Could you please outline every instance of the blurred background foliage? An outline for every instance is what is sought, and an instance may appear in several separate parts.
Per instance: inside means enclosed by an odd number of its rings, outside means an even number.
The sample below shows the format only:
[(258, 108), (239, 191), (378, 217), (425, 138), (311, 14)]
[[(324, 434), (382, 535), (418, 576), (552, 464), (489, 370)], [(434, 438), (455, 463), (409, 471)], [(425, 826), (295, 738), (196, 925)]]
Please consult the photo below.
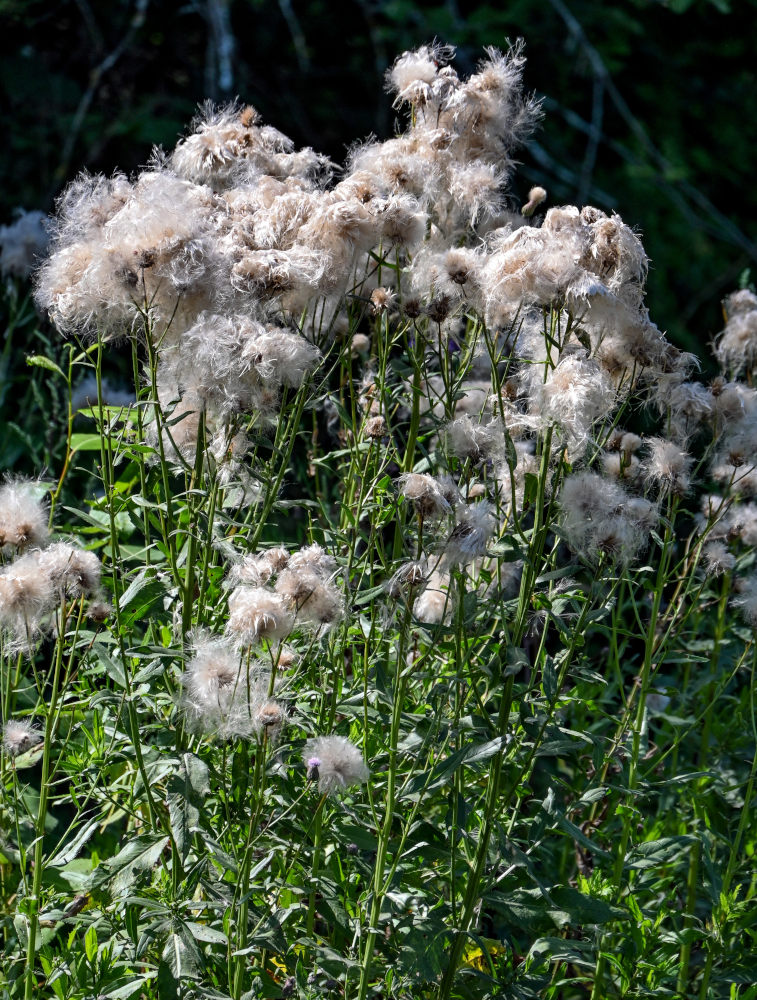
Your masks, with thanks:
[(154, 143), (171, 149), (203, 99), (224, 101), (236, 96), (257, 106), (266, 121), (342, 163), (350, 143), (373, 133), (384, 139), (396, 126), (396, 116), (382, 87), (384, 71), (399, 52), (435, 38), (458, 45), (458, 70), (472, 71), (485, 45), (503, 46), (521, 36), (527, 41), (526, 85), (544, 97), (545, 123), (525, 150), (511, 195), (517, 208), (534, 182), (548, 188), (551, 204), (587, 202), (618, 213), (641, 232), (650, 258), (649, 303), (652, 317), (678, 344), (707, 358), (709, 342), (722, 326), (720, 298), (757, 271), (757, 189), (752, 179), (757, 97), (755, 62), (757, 0), (538, 0), (511, 0), (507, 3), (413, 2), (403, 0), (227, 0), (108, 0), (0, 0), (0, 89), (3, 123), (0, 223), (11, 222), (15, 208), (51, 210), (63, 185), (79, 171), (133, 170), (145, 162)]

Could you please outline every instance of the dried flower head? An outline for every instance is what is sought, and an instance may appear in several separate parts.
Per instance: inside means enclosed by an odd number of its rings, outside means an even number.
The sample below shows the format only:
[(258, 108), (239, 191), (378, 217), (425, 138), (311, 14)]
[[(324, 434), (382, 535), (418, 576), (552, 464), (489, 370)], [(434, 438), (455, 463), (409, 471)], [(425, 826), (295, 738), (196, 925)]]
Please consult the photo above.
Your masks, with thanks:
[(368, 418), (363, 425), (363, 432), (366, 437), (372, 440), (381, 440), (387, 433), (387, 426), (385, 418), (381, 415), (377, 415)]
[(3, 728), (3, 744), (6, 751), (12, 756), (17, 756), (41, 741), (43, 735), (32, 723), (25, 719), (10, 719)]
[(357, 333), (353, 335), (351, 342), (351, 354), (353, 357), (369, 355), (371, 344), (370, 338), (365, 334), (361, 333)]
[(291, 631), (294, 625), (294, 614), (280, 595), (265, 588), (241, 585), (231, 593), (229, 600), (229, 617), (226, 627), (226, 634), (233, 640), (243, 646), (247, 646), (264, 639), (275, 642), (285, 638)]
[(308, 741), (303, 754), (303, 760), (313, 781), (317, 777), (319, 791), (325, 795), (334, 795), (353, 785), (362, 783), (368, 780), (370, 772), (359, 749), (346, 738), (339, 736), (321, 736)]
[(269, 697), (270, 671), (255, 661), (244, 658), (224, 639), (199, 634), (194, 637), (194, 654), (187, 663), (181, 679), (182, 690), (181, 705), (190, 729), (206, 734), (223, 738), (239, 737), (246, 738), (260, 737), (265, 733), (270, 741), (277, 737), (285, 721), (286, 715), (281, 705)]
[(0, 487), (0, 548), (5, 552), (19, 552), (30, 546), (42, 547), (46, 544), (49, 536), (48, 519), (44, 491), (38, 481), (18, 479), (7, 482)]
[(547, 198), (547, 192), (542, 186), (535, 186), (530, 189), (527, 202), (521, 207), (521, 214), (526, 217), (533, 215), (536, 210)]
[(413, 503), (421, 517), (426, 518), (430, 517), (434, 518), (442, 516), (450, 511), (450, 505), (437, 481), (431, 475), (418, 473), (406, 473), (399, 478), (399, 492), (401, 496)]
[(424, 582), (426, 574), (423, 563), (416, 561), (411, 561), (405, 563), (398, 568), (392, 576), (387, 587), (390, 597), (397, 599), (411, 592)]
[(448, 564), (467, 564), (484, 554), (496, 526), (492, 504), (485, 499), (467, 506), (460, 506), (456, 512), (456, 523), (445, 544), (444, 557)]
[(380, 315), (389, 311), (393, 308), (395, 300), (395, 293), (390, 289), (381, 286), (374, 289), (371, 293), (370, 299), (371, 303), (371, 310), (374, 315)]

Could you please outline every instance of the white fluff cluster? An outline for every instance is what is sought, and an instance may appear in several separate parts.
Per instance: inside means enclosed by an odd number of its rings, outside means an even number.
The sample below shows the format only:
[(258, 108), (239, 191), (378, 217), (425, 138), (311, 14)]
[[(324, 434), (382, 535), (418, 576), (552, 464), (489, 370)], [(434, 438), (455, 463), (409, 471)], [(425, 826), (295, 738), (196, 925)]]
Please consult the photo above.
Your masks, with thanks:
[[(240, 428), (240, 414), (274, 421), (284, 395), (312, 375), (331, 339), (361, 368), (359, 440), (377, 454), (402, 425), (404, 400), (392, 401), (373, 364), (398, 327), (422, 358), (423, 380), (412, 401), (439, 434), (452, 475), (432, 475), (435, 459), (398, 477), (397, 490), (426, 534), (435, 532), (439, 563), (418, 582), (396, 576), (389, 589), (406, 590), (419, 620), (442, 622), (449, 616), (449, 573), (484, 558), (500, 518), (532, 517), (528, 483), (539, 473), (544, 439), (549, 438), (548, 476), (566, 461), (572, 468), (559, 496), (564, 538), (583, 558), (628, 563), (643, 551), (662, 504), (692, 492), (698, 442), (707, 431), (716, 442), (707, 457), (709, 476), (732, 506), (725, 545), (757, 535), (748, 501), (757, 496), (757, 404), (754, 389), (734, 379), (757, 364), (757, 294), (743, 289), (725, 299), (726, 325), (714, 348), (724, 373), (709, 386), (695, 379), (696, 359), (675, 349), (650, 319), (643, 299), (648, 262), (639, 236), (619, 217), (590, 206), (549, 206), (545, 189), (534, 185), (520, 211), (511, 212), (513, 156), (539, 117), (539, 106), (522, 92), (523, 50), (491, 51), (466, 80), (453, 67), (454, 48), (435, 43), (401, 54), (387, 73), (387, 88), (408, 115), (405, 130), (383, 142), (371, 140), (354, 147), (341, 173), (311, 149), (300, 150), (247, 106), (207, 107), (171, 154), (158, 154), (136, 178), (80, 176), (60, 198), (52, 253), (37, 277), (37, 299), (63, 331), (126, 335), (146, 316), (159, 355), (158, 396), (169, 417), (161, 440), (169, 457), (192, 461), (202, 426), (222, 484), (234, 487), (239, 503), (254, 501), (259, 489), (245, 463), (253, 436)], [(228, 638), (238, 644), (279, 643), (298, 625), (325, 630), (344, 615), (344, 598), (334, 583), (335, 566), (314, 556), (270, 552), (248, 557), (230, 573)], [(649, 404), (660, 425), (646, 441), (615, 426), (638, 401)], [(345, 446), (350, 437), (332, 400), (323, 403), (327, 434)], [(458, 379), (455, 357), (473, 359), (467, 377)], [(711, 565), (726, 565), (728, 553), (711, 550)], [(483, 355), (482, 323), (490, 350)]]
[(359, 749), (345, 737), (337, 736), (321, 736), (308, 741), (303, 752), (303, 759), (310, 779), (318, 782), (318, 790), (325, 795), (334, 795), (353, 785), (363, 783), (369, 779), (370, 772)]
[(52, 613), (64, 602), (88, 596), (99, 601), (100, 593), (101, 563), (97, 555), (65, 542), (57, 542), (45, 548), (29, 550), (0, 569), (0, 628), (10, 631), (20, 649), (27, 648), (51, 622)]
[(3, 745), (7, 753), (14, 757), (25, 752), (42, 740), (42, 733), (29, 721), (25, 719), (9, 719), (3, 727)]
[(17, 479), (8, 481), (0, 487), (0, 550), (5, 556), (23, 551), (26, 547), (43, 547), (49, 539), (48, 515), (44, 491), (39, 482), (33, 480)]
[(242, 657), (225, 640), (198, 634), (194, 643), (194, 655), (187, 663), (181, 679), (182, 690), (181, 705), (191, 728), (209, 735), (216, 735), (223, 739), (235, 737), (249, 738), (266, 736), (271, 743), (276, 741), (287, 716), (281, 704), (270, 696), (270, 671), (256, 662)]
[(716, 343), (715, 354), (722, 368), (735, 374), (751, 373), (757, 363), (757, 296), (747, 288), (728, 295), (723, 306), (728, 321)]
[(562, 511), (562, 532), (570, 548), (594, 564), (603, 556), (611, 562), (628, 563), (647, 547), (650, 533), (657, 523), (659, 516), (656, 506), (647, 499), (629, 494), (621, 485), (594, 472), (581, 472), (567, 476), (559, 498)]
[[(133, 179), (82, 175), (60, 197), (51, 254), (37, 276), (37, 300), (62, 331), (116, 337), (129, 333), (149, 312), (153, 339), (160, 344), (163, 397), (174, 402), (188, 398), (187, 410), (204, 409), (212, 421), (222, 422), (234, 411), (275, 413), (281, 386), (297, 386), (318, 362), (318, 352), (299, 329), (302, 311), (320, 301), (328, 328), (346, 291), (366, 283), (366, 273), (376, 271), (368, 254), (378, 248), (416, 251), (432, 229), (451, 238), (480, 220), (505, 219), (503, 185), (511, 166), (510, 151), (526, 135), (538, 109), (521, 95), (522, 52), (513, 49), (506, 57), (492, 50), (478, 72), (464, 82), (446, 65), (454, 50), (432, 45), (400, 58), (391, 73), (391, 87), (417, 108), (414, 123), (406, 135), (355, 149), (341, 180), (330, 185), (332, 165), (310, 149), (299, 150), (277, 129), (263, 125), (254, 109), (235, 104), (217, 110), (208, 106), (169, 156), (157, 152), (148, 168)], [(451, 284), (462, 288), (475, 257), (463, 250), (447, 256)], [(390, 287), (373, 309), (384, 312), (394, 300)], [(191, 419), (182, 430), (191, 441), (194, 428)]]
[(248, 646), (264, 639), (277, 644), (299, 625), (322, 631), (334, 626), (344, 616), (344, 598), (334, 582), (336, 562), (320, 545), (313, 544), (290, 555), (284, 548), (276, 547), (259, 554), (249, 555), (231, 569), (228, 579), (235, 586), (229, 598), (229, 617), (226, 628), (227, 637), (243, 646)]

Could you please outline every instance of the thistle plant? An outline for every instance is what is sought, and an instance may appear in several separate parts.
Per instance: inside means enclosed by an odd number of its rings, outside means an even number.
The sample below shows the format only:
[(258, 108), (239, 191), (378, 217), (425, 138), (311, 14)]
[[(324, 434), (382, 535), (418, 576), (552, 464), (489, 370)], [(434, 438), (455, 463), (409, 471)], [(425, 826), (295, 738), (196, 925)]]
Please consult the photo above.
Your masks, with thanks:
[(434, 43), (400, 56), (386, 75), (406, 131), (354, 147), (344, 168), (292, 143), (248, 106), (206, 107), (170, 154), (158, 149), (137, 177), (81, 175), (60, 196), (48, 257), (34, 273), (36, 302), (62, 336), (59, 359), (32, 358), (67, 402), (58, 467), (0, 487), (3, 749), (0, 848), (4, 988), (8, 997), (111, 998), (376, 997), (748, 997), (754, 995), (754, 791), (757, 453), (757, 297), (747, 286), (725, 299), (726, 324), (713, 349), (722, 374), (707, 384), (650, 319), (643, 292), (648, 262), (639, 236), (622, 219), (592, 207), (548, 206), (548, 192), (535, 186), (519, 209), (512, 190), (513, 158), (541, 113), (522, 88), (523, 48), (489, 52), (468, 80), (457, 76), (452, 48)]

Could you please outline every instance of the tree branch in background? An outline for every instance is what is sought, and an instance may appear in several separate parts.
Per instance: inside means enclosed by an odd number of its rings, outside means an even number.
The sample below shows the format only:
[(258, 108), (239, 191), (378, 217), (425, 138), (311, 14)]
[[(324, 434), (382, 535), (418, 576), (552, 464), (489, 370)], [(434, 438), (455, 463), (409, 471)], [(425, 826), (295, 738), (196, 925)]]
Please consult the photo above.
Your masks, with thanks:
[(290, 0), (279, 0), (279, 8), (290, 32), (300, 72), (307, 73), (310, 69), (310, 60), (307, 49), (306, 39)]
[(224, 96), (229, 97), (232, 93), (234, 84), (233, 59), (236, 47), (235, 39), (232, 31), (229, 10), (229, 0), (207, 0), (205, 15), (210, 27), (210, 35), (208, 41), (208, 56), (206, 64), (206, 93), (214, 97)]
[[(614, 83), (600, 54), (590, 42), (582, 26), (562, 0), (548, 0), (560, 17), (592, 66), (595, 80), (601, 82), (615, 108), (643, 149), (656, 169), (656, 174), (652, 179), (656, 185), (665, 191), (670, 200), (690, 223), (714, 237), (742, 249), (752, 261), (757, 261), (757, 245), (734, 223), (715, 207), (705, 195), (692, 185), (684, 181), (673, 183), (669, 180), (674, 167), (654, 144), (641, 123), (633, 114)], [(574, 113), (562, 108), (554, 102), (547, 101), (547, 106), (554, 106), (568, 123), (580, 128), (590, 136), (590, 143), (598, 144), (603, 137), (596, 121), (596, 88), (592, 124), (587, 123)], [(645, 165), (643, 161), (620, 143), (609, 141), (608, 145), (626, 160), (636, 165)], [(690, 203), (701, 209), (705, 217), (699, 216)]]
[[(64, 144), (60, 163), (54, 174), (56, 190), (68, 175), (73, 151), (87, 113), (103, 78), (128, 49), (144, 22), (150, 0), (136, 0), (135, 7), (128, 29), (116, 47), (91, 70), (87, 89), (82, 96), (75, 112)], [(90, 34), (95, 20), (85, 16), (83, 6), (79, 5)]]

